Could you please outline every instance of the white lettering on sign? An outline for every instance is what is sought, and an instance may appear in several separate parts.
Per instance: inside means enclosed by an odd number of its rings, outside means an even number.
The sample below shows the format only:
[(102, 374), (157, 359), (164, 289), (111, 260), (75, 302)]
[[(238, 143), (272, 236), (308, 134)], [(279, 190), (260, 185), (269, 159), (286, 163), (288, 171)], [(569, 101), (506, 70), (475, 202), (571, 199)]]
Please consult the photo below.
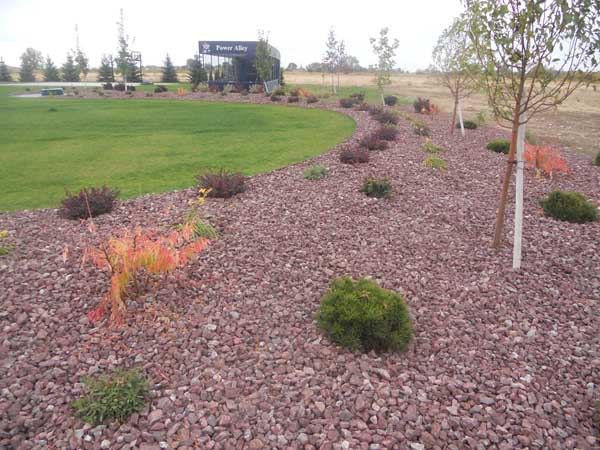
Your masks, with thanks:
[(241, 45), (229, 46), (224, 46), (216, 44), (216, 51), (229, 52), (234, 52), (232, 51), (239, 52), (247, 52), (248, 48), (249, 47)]

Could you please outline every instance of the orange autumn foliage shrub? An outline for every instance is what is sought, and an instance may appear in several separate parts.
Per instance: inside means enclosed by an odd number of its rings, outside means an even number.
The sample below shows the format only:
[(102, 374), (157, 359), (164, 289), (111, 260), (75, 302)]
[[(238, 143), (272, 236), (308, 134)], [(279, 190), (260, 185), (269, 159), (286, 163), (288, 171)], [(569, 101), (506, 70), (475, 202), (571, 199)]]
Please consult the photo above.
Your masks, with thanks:
[(527, 143), (525, 145), (524, 159), (528, 168), (535, 169), (537, 177), (546, 176), (552, 178), (555, 173), (559, 172), (565, 174), (569, 174), (570, 172), (566, 161), (561, 155), (559, 150), (548, 146), (538, 146)]
[(209, 241), (205, 238), (196, 238), (194, 232), (194, 224), (190, 222), (183, 225), (180, 230), (173, 231), (165, 236), (154, 230), (144, 230), (139, 227), (132, 231), (127, 230), (117, 235), (111, 236), (106, 244), (98, 248), (91, 248), (86, 251), (85, 258), (89, 258), (99, 269), (107, 271), (110, 277), (110, 288), (97, 307), (88, 314), (90, 321), (94, 322), (100, 320), (110, 311), (110, 322), (114, 324), (120, 323), (127, 309), (126, 300), (139, 294), (151, 276), (168, 274), (183, 266), (198, 253), (208, 245)]

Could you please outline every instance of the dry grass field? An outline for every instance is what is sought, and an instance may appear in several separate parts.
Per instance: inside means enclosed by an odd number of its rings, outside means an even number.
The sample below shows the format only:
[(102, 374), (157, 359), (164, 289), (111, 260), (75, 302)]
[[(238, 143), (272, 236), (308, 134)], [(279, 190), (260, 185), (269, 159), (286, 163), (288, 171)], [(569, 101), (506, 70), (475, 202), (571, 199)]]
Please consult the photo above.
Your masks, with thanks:
[[(593, 153), (600, 151), (600, 89), (595, 89), (591, 86), (581, 88), (556, 110), (548, 112), (533, 118), (529, 128), (542, 142), (565, 146), (578, 151)], [(392, 76), (392, 84), (387, 88), (387, 92), (410, 98), (425, 97), (441, 107), (443, 111), (450, 111), (452, 106), (452, 99), (447, 89), (436, 83), (435, 79), (427, 75), (402, 74)], [(464, 101), (465, 116), (470, 117), (480, 112), (484, 112), (489, 120), (494, 121), (487, 104), (487, 99), (484, 93), (479, 93)], [(292, 84), (303, 84), (320, 85), (324, 82), (321, 73), (312, 73), (300, 71), (285, 71), (285, 82)], [(368, 72), (340, 75), (340, 86), (356, 86), (373, 87), (373, 75)]]

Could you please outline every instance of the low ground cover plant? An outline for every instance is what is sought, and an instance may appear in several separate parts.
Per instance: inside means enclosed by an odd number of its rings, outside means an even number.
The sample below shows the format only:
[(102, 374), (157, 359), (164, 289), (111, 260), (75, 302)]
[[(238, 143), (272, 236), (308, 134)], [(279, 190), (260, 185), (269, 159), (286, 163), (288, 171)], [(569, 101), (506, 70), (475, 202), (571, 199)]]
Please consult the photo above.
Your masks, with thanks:
[(306, 101), (308, 104), (317, 103), (319, 100), (317, 96), (312, 95), (307, 97), (306, 96)]
[(145, 400), (149, 393), (148, 384), (142, 375), (136, 370), (128, 370), (116, 369), (113, 374), (95, 379), (85, 377), (84, 382), (88, 394), (74, 401), (71, 406), (76, 417), (94, 426), (107, 422), (116, 421), (123, 424), (133, 413), (141, 411), (145, 405)]
[(372, 114), (372, 117), (378, 122), (384, 125), (390, 124), (394, 125), (398, 124), (399, 120), (397, 114), (391, 111), (383, 110)]
[(66, 193), (66, 197), (62, 200), (59, 211), (59, 215), (64, 218), (73, 220), (99, 216), (99, 215), (111, 212), (113, 208), (119, 193), (118, 189), (117, 191), (105, 186), (99, 188), (95, 187), (82, 188), (78, 193), (73, 194), (69, 192)]
[(299, 97), (297, 96), (289, 96), (287, 100), (288, 103), (295, 103), (299, 102)]
[(273, 93), (274, 95), (279, 96), (285, 96), (286, 94), (285, 90), (282, 88), (277, 88)]
[(319, 180), (324, 178), (328, 172), (328, 168), (324, 166), (320, 165), (314, 165), (305, 169), (303, 173), (305, 179), (310, 180)]
[(368, 103), (362, 102), (355, 106), (355, 110), (360, 111), (364, 111), (368, 112), (370, 111), (372, 107)]
[(377, 129), (375, 133), (378, 138), (385, 141), (393, 141), (397, 136), (399, 132), (399, 131), (395, 126), (387, 125), (383, 125)]
[(351, 94), (350, 94), (349, 98), (351, 99), (357, 104), (363, 103), (365, 99), (365, 95), (364, 92), (356, 92)]
[(427, 137), (429, 137), (431, 133), (430, 130), (429, 126), (423, 121), (419, 119), (412, 119), (411, 123), (413, 128), (414, 133), (420, 136)]
[(577, 192), (554, 190), (546, 198), (541, 201), (541, 205), (545, 214), (559, 220), (577, 223), (581, 223), (590, 222), (598, 220), (598, 209), (595, 204), (588, 200), (581, 194)]
[(510, 149), (510, 141), (509, 141), (505, 139), (497, 139), (489, 142), (486, 146), (486, 148), (495, 152), (498, 153), (508, 154)]
[(365, 163), (369, 161), (369, 153), (367, 149), (361, 147), (347, 146), (341, 150), (340, 156), (340, 160), (342, 163), (351, 164)]
[(432, 168), (438, 170), (446, 170), (446, 164), (445, 160), (435, 156), (431, 156), (427, 158), (426, 158), (424, 162), (424, 166)]
[(264, 93), (264, 87), (261, 85), (255, 84), (253, 85), (252, 85), (249, 92), (251, 93), (249, 94), (260, 94)]
[(273, 94), (270, 96), (270, 100), (273, 102), (277, 102), (281, 101), (281, 97), (275, 94)]
[(162, 85), (157, 85), (154, 90), (154, 93), (160, 93), (167, 92), (168, 90), (168, 88), (166, 86)]
[[(472, 120), (464, 120), (463, 123), (464, 129), (477, 129), (478, 125), (477, 122), (476, 122)], [(456, 128), (460, 129), (461, 127), (460, 122), (457, 122), (456, 127)]]
[(371, 133), (360, 140), (359, 144), (360, 146), (369, 150), (376, 151), (383, 150), (387, 149), (389, 145), (387, 141), (380, 139), (376, 133)]
[(436, 153), (441, 153), (444, 149), (440, 146), (436, 144), (430, 139), (426, 139), (422, 146), (423, 150), (429, 153), (438, 154)]
[(408, 306), (400, 294), (382, 288), (370, 279), (362, 278), (356, 281), (349, 277), (342, 277), (331, 282), (328, 292), (323, 296), (316, 318), (318, 326), (331, 341), (353, 351), (406, 351), (413, 335)]
[(6, 230), (2, 230), (4, 231), (0, 231), (0, 257), (9, 255), (12, 251), (14, 247), (10, 244), (7, 242), (8, 238), (8, 231)]
[(593, 163), (595, 166), (599, 166), (600, 168), (600, 150), (596, 155), (594, 160)]
[(392, 187), (390, 182), (388, 178), (382, 178), (368, 177), (364, 179), (362, 189), (361, 187), (361, 192), (365, 193), (368, 197), (383, 198), (390, 198), (392, 191)]
[(390, 106), (394, 106), (397, 104), (398, 100), (398, 98), (394, 95), (389, 95), (384, 97), (384, 101), (385, 105)]
[(209, 197), (224, 198), (229, 198), (245, 191), (245, 178), (243, 174), (239, 172), (232, 172), (222, 168), (216, 170), (208, 169), (200, 173), (196, 178), (201, 189), (206, 189)]

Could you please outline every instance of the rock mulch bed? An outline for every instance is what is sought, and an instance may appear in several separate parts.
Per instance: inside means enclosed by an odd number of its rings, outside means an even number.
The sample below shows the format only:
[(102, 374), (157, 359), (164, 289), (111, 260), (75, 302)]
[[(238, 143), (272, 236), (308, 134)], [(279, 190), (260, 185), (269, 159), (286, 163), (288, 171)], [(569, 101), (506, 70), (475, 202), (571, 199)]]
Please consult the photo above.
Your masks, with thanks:
[[(591, 448), (599, 444), (593, 428), (593, 401), (600, 398), (600, 223), (582, 225), (563, 223), (544, 217), (536, 201), (554, 188), (576, 189), (599, 202), (600, 171), (590, 165), (590, 157), (572, 153), (565, 155), (573, 175), (540, 181), (527, 174), (523, 271), (512, 273), (510, 248), (512, 221), (509, 217), (504, 249), (495, 252), (490, 246), (504, 157), (484, 149), (485, 142), (504, 133), (491, 127), (468, 132), (465, 139), (449, 135), (445, 116), (429, 117), (434, 141), (446, 148), (447, 172), (425, 168), (421, 138), (413, 134), (406, 120), (400, 123), (401, 135), (389, 150), (373, 153), (370, 163), (354, 166), (340, 164), (337, 148), (310, 161), (252, 178), (245, 193), (227, 201), (211, 200), (204, 206), (208, 217), (223, 233), (184, 273), (170, 277), (159, 289), (133, 305), (128, 325), (114, 329), (89, 324), (86, 314), (107, 288), (105, 277), (81, 262), (82, 249), (95, 242), (86, 224), (60, 220), (52, 210), (0, 214), (0, 229), (8, 229), (17, 248), (12, 257), (0, 259), (0, 386), (0, 448), (71, 449), (338, 449)], [(414, 344), (406, 354), (356, 355), (331, 345), (318, 333), (312, 318), (331, 277), (370, 275), (384, 287), (403, 292), (410, 306), (416, 333)], [(151, 381), (153, 396), (147, 408), (124, 424), (90, 427), (71, 417), (69, 403), (84, 392), (80, 378), (123, 366), (140, 368)], [(139, 223), (154, 226), (179, 221), (194, 189), (123, 201), (113, 214), (95, 219), (100, 234)], [(370, 199), (358, 191), (366, 175), (389, 176), (395, 191), (391, 200)], [(302, 171), (314, 162), (331, 168), (324, 181), (304, 181)], [(375, 126), (365, 112), (351, 112), (359, 124), (355, 140)]]

